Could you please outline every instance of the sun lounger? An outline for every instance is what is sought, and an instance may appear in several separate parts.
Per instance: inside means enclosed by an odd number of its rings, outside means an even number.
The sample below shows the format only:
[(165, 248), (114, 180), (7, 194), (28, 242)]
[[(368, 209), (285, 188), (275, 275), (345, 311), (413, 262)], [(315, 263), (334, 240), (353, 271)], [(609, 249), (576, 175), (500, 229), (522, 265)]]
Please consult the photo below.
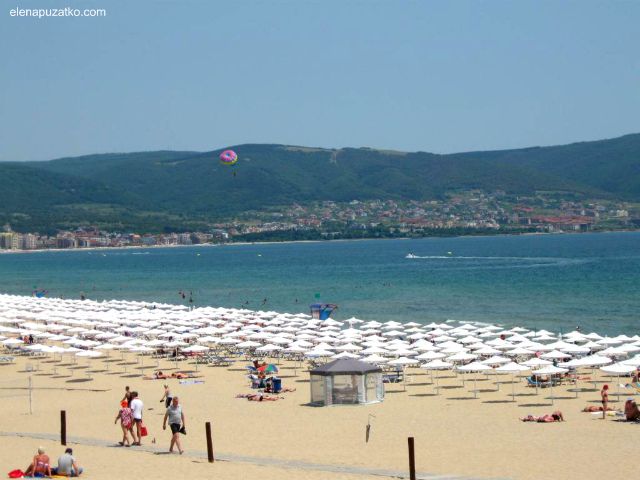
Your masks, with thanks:
[(224, 357), (217, 356), (212, 354), (210, 364), (214, 366), (229, 366), (231, 365), (235, 362), (231, 360)]
[(543, 381), (535, 381), (531, 376), (527, 376), (529, 377), (526, 377), (528, 386), (533, 387), (543, 388), (551, 386), (551, 382), (549, 381), (541, 382)]
[(399, 371), (394, 373), (383, 373), (383, 382), (386, 383), (398, 383), (402, 381), (402, 375)]
[(0, 364), (11, 364), (15, 363), (15, 358), (11, 356), (0, 356)]

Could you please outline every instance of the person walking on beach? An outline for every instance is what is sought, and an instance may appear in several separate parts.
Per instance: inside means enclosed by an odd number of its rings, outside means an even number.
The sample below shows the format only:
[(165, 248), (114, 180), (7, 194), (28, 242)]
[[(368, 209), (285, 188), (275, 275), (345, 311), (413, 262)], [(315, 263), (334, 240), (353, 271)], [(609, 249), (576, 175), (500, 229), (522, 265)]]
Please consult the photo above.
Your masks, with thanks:
[(135, 392), (131, 392), (131, 396), (132, 400), (130, 406), (133, 413), (133, 417), (136, 428), (137, 440), (136, 442), (135, 439), (133, 445), (141, 446), (141, 431), (142, 423), (143, 403), (138, 397), (138, 392), (134, 391)]
[(608, 406), (608, 391), (609, 387), (606, 383), (602, 388), (601, 393), (603, 412), (603, 417), (601, 418), (605, 419)]
[(165, 408), (169, 408), (172, 402), (172, 395), (168, 384), (164, 384), (164, 394), (160, 402), (166, 402), (165, 407)]
[(163, 430), (166, 430), (167, 420), (169, 420), (169, 424), (172, 434), (169, 452), (173, 453), (174, 445), (177, 445), (180, 454), (184, 453), (179, 438), (181, 432), (186, 433), (186, 428), (183, 410), (179, 403), (179, 397), (173, 397), (172, 404), (167, 408), (163, 422)]
[(121, 422), (121, 426), (123, 433), (123, 440), (118, 443), (122, 446), (130, 447), (130, 442), (128, 432), (131, 432), (133, 439), (135, 445), (137, 442), (136, 434), (133, 430), (134, 419), (133, 418), (133, 412), (129, 407), (127, 401), (121, 401), (121, 408), (114, 422), (115, 425), (119, 418)]

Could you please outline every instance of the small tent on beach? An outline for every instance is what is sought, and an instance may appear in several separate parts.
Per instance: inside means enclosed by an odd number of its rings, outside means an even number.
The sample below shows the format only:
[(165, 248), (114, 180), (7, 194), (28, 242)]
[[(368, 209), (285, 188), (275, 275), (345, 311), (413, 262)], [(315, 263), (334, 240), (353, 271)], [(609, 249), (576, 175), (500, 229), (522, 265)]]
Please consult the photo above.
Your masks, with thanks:
[(384, 387), (381, 368), (358, 360), (350, 359), (338, 359), (310, 371), (311, 399), (311, 405), (318, 406), (345, 405), (358, 405), (376, 403), (384, 401)]

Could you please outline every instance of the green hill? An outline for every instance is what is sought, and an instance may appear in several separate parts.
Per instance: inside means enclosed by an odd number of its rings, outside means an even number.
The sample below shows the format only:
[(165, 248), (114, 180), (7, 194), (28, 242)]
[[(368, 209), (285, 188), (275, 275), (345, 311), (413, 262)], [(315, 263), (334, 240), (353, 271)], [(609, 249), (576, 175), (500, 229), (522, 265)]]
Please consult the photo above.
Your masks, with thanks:
[(317, 200), (345, 201), (370, 199), (421, 200), (441, 198), (447, 191), (462, 189), (503, 190), (510, 193), (530, 194), (538, 190), (564, 191), (570, 194), (599, 198), (640, 199), (640, 134), (615, 139), (553, 147), (440, 155), (422, 152), (411, 153), (351, 148), (336, 150), (278, 145), (249, 144), (232, 147), (241, 157), (235, 167), (220, 165), (219, 150), (203, 153), (169, 151), (96, 155), (39, 162), (0, 164), (0, 185), (9, 200), (0, 206), (0, 221), (22, 215), (32, 219), (45, 215), (37, 224), (83, 221), (137, 227), (143, 224), (152, 230), (186, 227), (195, 223), (224, 218), (246, 210)]
[(598, 141), (574, 143), (569, 145), (489, 152), (473, 152), (457, 155), (463, 158), (472, 158), (481, 160), (492, 159), (497, 165), (521, 166), (538, 171), (544, 171), (557, 178), (590, 186), (624, 198), (636, 200), (640, 199), (640, 134), (631, 134), (617, 138)]

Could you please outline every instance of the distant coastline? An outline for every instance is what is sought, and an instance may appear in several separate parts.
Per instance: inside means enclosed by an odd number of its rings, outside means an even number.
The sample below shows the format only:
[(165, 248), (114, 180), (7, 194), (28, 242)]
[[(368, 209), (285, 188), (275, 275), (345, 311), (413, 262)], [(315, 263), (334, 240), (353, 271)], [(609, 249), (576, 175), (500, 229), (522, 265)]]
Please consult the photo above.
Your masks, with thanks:
[(578, 232), (580, 231), (554, 232), (530, 232), (508, 233), (490, 233), (479, 235), (465, 235), (410, 237), (378, 238), (374, 237), (366, 238), (344, 239), (298, 240), (268, 241), (250, 242), (233, 242), (213, 244), (209, 243), (186, 245), (134, 245), (115, 247), (96, 247), (48, 249), (16, 250), (0, 250), (0, 255), (5, 254), (22, 254), (52, 252), (88, 252), (97, 251), (101, 252), (110, 251), (131, 250), (177, 248), (194, 248), (239, 246), (256, 245), (285, 244), (310, 243), (351, 242), (374, 241), (403, 240), (411, 240), (435, 238), (467, 238), (490, 237), (533, 236), (576, 235), (580, 235), (614, 233), (635, 233), (640, 232), (640, 228), (631, 230), (614, 230), (592, 231)]

